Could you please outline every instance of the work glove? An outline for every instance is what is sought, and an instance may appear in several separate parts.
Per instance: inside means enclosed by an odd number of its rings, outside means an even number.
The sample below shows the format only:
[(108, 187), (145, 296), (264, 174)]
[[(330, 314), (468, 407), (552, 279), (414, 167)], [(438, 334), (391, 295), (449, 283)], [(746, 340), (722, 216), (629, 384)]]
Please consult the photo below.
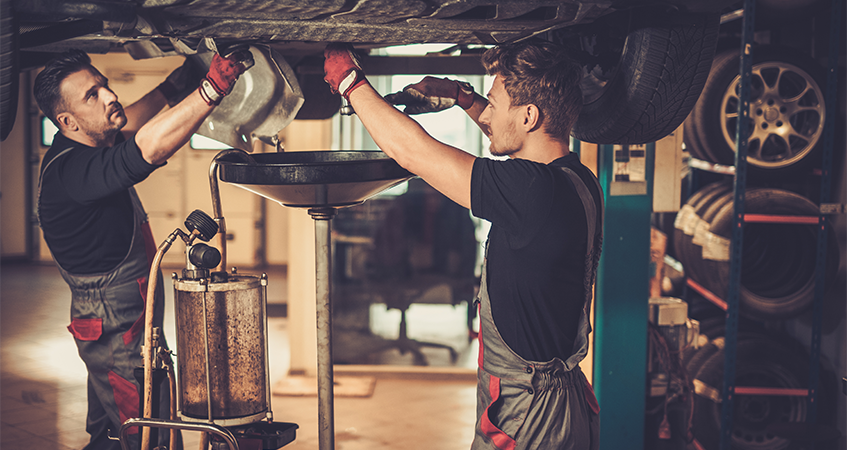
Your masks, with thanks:
[(406, 86), (402, 91), (385, 96), (385, 100), (396, 105), (406, 105), (404, 112), (408, 114), (416, 114), (441, 111), (458, 104), (462, 108), (466, 110), (474, 104), (474, 90), (470, 83), (428, 76), (419, 82)]
[(168, 105), (172, 107), (181, 101), (197, 88), (203, 78), (202, 72), (190, 60), (186, 59), (182, 65), (176, 69), (172, 71), (169, 75), (157, 88), (166, 98)]
[(326, 48), (324, 54), (325, 57), (324, 68), (325, 75), (324, 80), (329, 84), (330, 88), (333, 93), (340, 93), (345, 99), (349, 100), (349, 94), (357, 88), (367, 83), (364, 73), (353, 51), (353, 47), (347, 44), (329, 44)]
[(215, 105), (219, 104), (223, 97), (230, 93), (238, 78), (241, 74), (254, 65), (254, 61), (251, 52), (247, 49), (240, 49), (231, 53), (227, 56), (223, 57), (216, 53), (213, 58), (208, 72), (200, 85), (199, 90), (206, 103), (210, 105)]

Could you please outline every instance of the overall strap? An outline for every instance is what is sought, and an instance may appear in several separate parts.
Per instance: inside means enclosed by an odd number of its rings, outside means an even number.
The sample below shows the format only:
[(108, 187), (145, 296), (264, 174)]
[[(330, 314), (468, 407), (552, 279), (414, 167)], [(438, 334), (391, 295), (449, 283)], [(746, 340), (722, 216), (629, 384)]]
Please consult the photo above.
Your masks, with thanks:
[(603, 206), (602, 191), (598, 181), (593, 176), (591, 179), (595, 185), (598, 195), (596, 199), (587, 185), (579, 175), (571, 169), (566, 167), (561, 167), (562, 171), (568, 176), (581, 200), (585, 211), (587, 236), (585, 259), (584, 288), (584, 299), (583, 312), (579, 320), (578, 333), (575, 339), (573, 353), (565, 362), (566, 369), (571, 370), (578, 365), (587, 353), (588, 347), (588, 335), (591, 330), (589, 318), (593, 289), (602, 248), (603, 232)]
[(595, 200), (588, 187), (583, 180), (576, 172), (569, 168), (565, 167), (559, 168), (568, 176), (576, 190), (583, 204), (586, 217), (587, 233), (588, 239), (586, 252), (586, 256), (592, 256), (595, 252), (599, 255), (602, 244), (602, 231), (604, 211), (603, 206), (602, 190), (597, 180), (592, 177), (591, 180), (595, 186), (599, 197)]

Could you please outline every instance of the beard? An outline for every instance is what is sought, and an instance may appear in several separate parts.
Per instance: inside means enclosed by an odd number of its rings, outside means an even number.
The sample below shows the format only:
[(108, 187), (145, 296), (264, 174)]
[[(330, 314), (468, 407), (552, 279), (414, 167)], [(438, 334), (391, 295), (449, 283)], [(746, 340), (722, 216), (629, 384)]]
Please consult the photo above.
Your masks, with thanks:
[(489, 147), (489, 151), (491, 155), (499, 157), (504, 156), (509, 156), (517, 152), (518, 150), (517, 148), (507, 147), (495, 147), (495, 143), (491, 143)]
[(124, 113), (122, 104), (115, 102), (109, 110), (105, 121), (95, 123), (81, 117), (78, 117), (83, 132), (90, 138), (100, 146), (108, 146), (113, 145), (115, 137), (127, 123), (127, 119)]
[(516, 128), (513, 124), (509, 124), (505, 130), (498, 132), (496, 137), (492, 135), (489, 136), (490, 143), (489, 148), (489, 152), (494, 156), (510, 156), (517, 152), (521, 149), (521, 144), (516, 138)]

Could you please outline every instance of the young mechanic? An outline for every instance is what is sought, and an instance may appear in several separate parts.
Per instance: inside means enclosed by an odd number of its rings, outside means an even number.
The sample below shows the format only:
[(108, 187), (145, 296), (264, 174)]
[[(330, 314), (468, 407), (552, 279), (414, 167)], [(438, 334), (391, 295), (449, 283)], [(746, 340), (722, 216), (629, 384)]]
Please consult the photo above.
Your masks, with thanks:
[[(188, 63), (174, 71), (164, 83), (124, 109), (105, 78), (92, 64), (88, 55), (78, 50), (71, 50), (50, 61), (35, 79), (34, 94), (41, 110), (59, 129), (42, 163), (38, 197), (38, 215), (46, 242), (72, 294), (70, 331), (88, 371), (88, 409), (86, 429), (91, 437), (85, 450), (120, 449), (122, 444), (116, 440), (121, 424), (129, 418), (140, 417), (138, 387), (132, 371), (143, 364), (141, 352), (147, 279), (157, 246), (152, 237), (146, 215), (133, 187), (162, 165), (185, 144), (223, 97), (230, 92), (240, 74), (254, 63), (249, 50), (238, 51), (225, 58), (216, 54), (207, 73), (198, 87), (199, 77), (192, 77)], [(162, 308), (156, 314), (155, 326), (162, 326)], [(157, 291), (158, 305), (163, 306), (164, 290)], [(163, 389), (162, 405), (167, 406), (168, 389)], [(129, 436), (137, 442), (139, 433), (135, 427)], [(171, 108), (158, 114), (167, 103)], [(167, 433), (159, 433), (163, 444)]]
[(480, 158), (431, 138), (417, 123), (388, 103), (370, 86), (350, 47), (331, 43), (325, 51), (325, 78), (332, 90), (347, 98), (377, 145), (404, 168), (417, 175), (446, 196), (491, 223), (479, 299), (481, 321), (476, 432), (472, 449), (596, 449), (599, 445), (599, 409), (593, 391), (578, 365), (588, 351), (588, 313), (602, 242), (602, 192), (596, 178), (569, 149), (569, 134), (582, 106), (581, 70), (554, 44), (537, 41), (502, 45), (487, 50), (483, 57), (483, 66), (495, 78), (487, 99), (475, 94), (468, 84), (430, 77), (386, 98), (395, 104), (405, 104), (407, 113), (438, 111), (459, 104), (489, 137), (491, 155), (510, 157), (504, 160)]

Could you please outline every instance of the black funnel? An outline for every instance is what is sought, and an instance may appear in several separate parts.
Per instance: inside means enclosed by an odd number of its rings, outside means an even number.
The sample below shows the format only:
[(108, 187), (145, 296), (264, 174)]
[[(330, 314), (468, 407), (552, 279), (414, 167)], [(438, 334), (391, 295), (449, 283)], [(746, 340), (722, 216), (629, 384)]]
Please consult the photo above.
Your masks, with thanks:
[(381, 151), (309, 151), (254, 154), (248, 155), (252, 162), (245, 162), (247, 158), (231, 159), (224, 157), (218, 160), (220, 179), (290, 207), (312, 208), (327, 207), (343, 207), (358, 204), (386, 189), (414, 176)]

